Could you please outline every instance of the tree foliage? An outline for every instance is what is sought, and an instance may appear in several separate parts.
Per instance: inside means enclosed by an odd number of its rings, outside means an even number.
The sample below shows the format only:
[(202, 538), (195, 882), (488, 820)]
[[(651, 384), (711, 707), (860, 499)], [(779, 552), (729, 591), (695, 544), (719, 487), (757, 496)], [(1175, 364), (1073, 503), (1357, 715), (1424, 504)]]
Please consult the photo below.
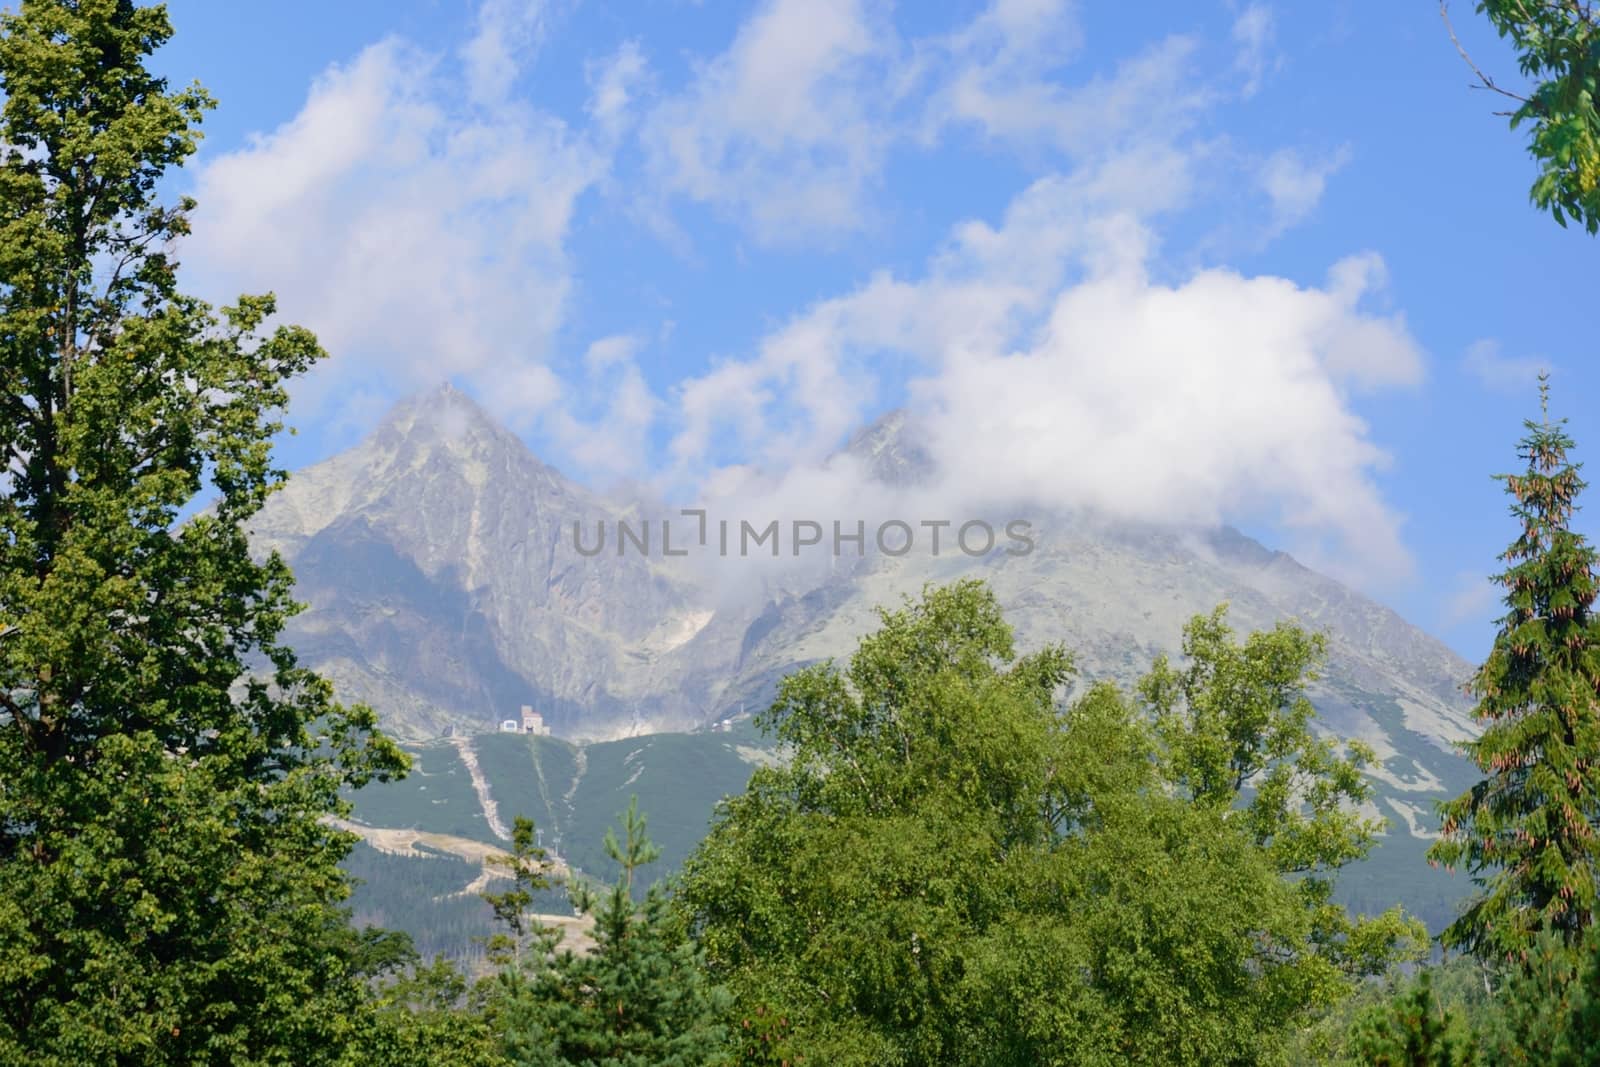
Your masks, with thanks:
[(1392, 976), (1379, 997), (1361, 996), (1362, 1004), (1347, 1018), (1343, 1035), (1300, 1045), (1296, 1062), (1347, 1065), (1414, 1065), (1418, 1067), (1482, 1067), (1508, 1065), (1547, 1067), (1589, 1067), (1600, 1057), (1600, 938), (1593, 927), (1576, 946), (1547, 931), (1534, 938), (1525, 958), (1495, 963), (1463, 956), (1404, 977)]
[[(1595, 828), (1600, 816), (1600, 621), (1592, 612), (1596, 597), (1595, 552), (1570, 524), (1584, 483), (1568, 455), (1574, 444), (1560, 423), (1546, 417), (1529, 422), (1519, 453), (1528, 465), (1523, 474), (1501, 476), (1512, 499), (1511, 512), (1521, 530), (1502, 556), (1508, 567), (1495, 579), (1505, 590), (1506, 608), (1492, 650), (1471, 684), (1480, 701), (1473, 712), (1484, 731), (1464, 749), (1486, 776), (1462, 795), (1440, 806), (1443, 838), (1429, 851), (1430, 861), (1467, 868), (1482, 891), (1444, 933), (1444, 943), (1490, 957), (1525, 953), (1540, 930), (1550, 930), (1572, 945), (1595, 920), (1600, 843)], [(1547, 383), (1541, 380), (1541, 394), (1547, 401)]]
[(1369, 747), (1358, 741), (1340, 743), (1312, 732), (1315, 710), (1304, 692), (1326, 655), (1326, 639), (1286, 622), (1237, 644), (1221, 607), (1210, 615), (1194, 618), (1185, 629), (1182, 649), (1187, 665), (1179, 671), (1162, 655), (1138, 688), (1163, 743), (1163, 777), (1184, 797), (1240, 828), (1280, 874), (1294, 877), (1293, 886), (1312, 922), (1310, 937), (1320, 955), (1346, 973), (1380, 972), (1398, 944), (1416, 945), (1426, 935), (1396, 907), (1376, 918), (1356, 920), (1332, 900), (1333, 875), (1339, 868), (1366, 855), (1384, 824), (1359, 813), (1373, 791), (1362, 770), (1375, 758)]
[[(250, 295), (219, 311), (179, 292), (170, 248), (188, 229), (189, 200), (166, 206), (155, 195), (163, 175), (191, 155), (209, 99), (198, 86), (174, 91), (146, 63), (172, 33), (164, 9), (120, 0), (25, 0), (0, 16), (0, 443), (7, 465), (0, 505), (0, 1060), (50, 1064), (173, 1062), (318, 1063), (334, 1061), (351, 1041), (366, 980), (339, 904), (348, 890), (337, 864), (353, 840), (323, 820), (345, 809), (340, 790), (402, 771), (404, 756), (377, 732), (369, 709), (342, 707), (278, 640), (295, 606), (283, 560), (251, 558), (243, 526), (284, 478), (269, 453), (289, 381), (323, 355), (312, 335), (293, 326), (268, 327), (273, 298)], [(207, 477), (219, 496), (209, 513), (177, 524)]]
[(490, 864), (504, 868), (512, 880), (512, 886), (503, 892), (480, 894), (491, 907), (496, 920), (506, 928), (488, 937), (486, 945), (490, 960), (501, 967), (510, 966), (529, 953), (531, 944), (547, 950), (553, 943), (551, 931), (529, 917), (528, 913), (538, 893), (553, 885), (552, 864), (545, 849), (539, 846), (535, 824), (531, 819), (519, 815), (513, 822), (511, 852), (490, 857)]
[(533, 823), (518, 818), (513, 868), (521, 873), (513, 890), (490, 897), (499, 918), (512, 930), (514, 950), (500, 959), (502, 969), (479, 990), (487, 1021), (497, 1034), (507, 1061), (519, 1065), (581, 1064), (596, 1067), (697, 1067), (722, 1061), (726, 1042), (726, 994), (709, 982), (700, 952), (659, 884), (650, 886), (641, 900), (634, 899), (635, 878), (639, 870), (659, 858), (634, 799), (620, 819), (621, 837), (607, 830), (604, 851), (621, 869), (617, 882), (601, 889), (580, 881), (570, 888), (576, 910), (593, 918), (593, 949), (581, 952), (561, 945), (559, 933), (522, 913), (532, 900), (531, 889), (546, 879), (530, 862)]
[(1020, 657), (988, 587), (971, 581), (925, 592), (921, 601), (886, 613), (843, 670), (828, 662), (786, 677), (763, 723), (793, 755), (788, 765), (758, 770), (745, 794), (727, 801), (686, 871), (679, 899), (703, 939), (714, 974), (735, 992), (743, 1027), (781, 1018), (785, 1055), (838, 1064), (1248, 1063), (1270, 1060), (1307, 1009), (1342, 996), (1353, 975), (1381, 969), (1420, 934), (1395, 915), (1373, 923), (1337, 922), (1324, 893), (1284, 874), (1334, 867), (1363, 850), (1367, 828), (1344, 809), (1361, 791), (1351, 761), (1310, 736), (1299, 688), (1317, 643), (1290, 627), (1236, 646), (1218, 614), (1192, 623), (1185, 670), (1161, 663), (1142, 689), (1157, 712), (1154, 723), (1116, 687), (1098, 683), (1062, 710), (1057, 694), (1071, 672), (1070, 657), (1057, 646)]
[(1549, 211), (1563, 228), (1570, 217), (1592, 234), (1600, 231), (1600, 116), (1595, 108), (1600, 76), (1600, 10), (1587, 0), (1477, 0), (1475, 7), (1514, 48), (1521, 73), (1534, 83), (1528, 96), (1505, 90), (1468, 59), (1482, 87), (1516, 100), (1518, 106), (1509, 115), (1512, 129), (1526, 125), (1530, 130), (1529, 150), (1541, 169), (1529, 195), (1536, 207)]
[(1422, 970), (1415, 981), (1397, 993), (1391, 1001), (1363, 1014), (1357, 1022), (1350, 1046), (1353, 1061), (1378, 1067), (1474, 1067), (1482, 1062), (1479, 1035), (1473, 1031), (1465, 1013), (1440, 1001), (1434, 990), (1431, 970)]

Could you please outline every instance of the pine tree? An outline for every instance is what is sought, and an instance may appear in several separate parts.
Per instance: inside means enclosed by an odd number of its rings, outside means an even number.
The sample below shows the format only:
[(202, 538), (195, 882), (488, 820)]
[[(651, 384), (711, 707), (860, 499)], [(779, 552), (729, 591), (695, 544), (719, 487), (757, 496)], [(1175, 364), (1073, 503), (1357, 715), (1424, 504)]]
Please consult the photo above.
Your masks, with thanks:
[(537, 895), (551, 887), (551, 864), (546, 850), (539, 846), (535, 823), (527, 817), (517, 816), (514, 821), (511, 853), (491, 857), (488, 863), (505, 869), (513, 883), (511, 888), (499, 894), (484, 893), (479, 895), (492, 907), (496, 921), (504, 925), (505, 930), (479, 940), (485, 945), (489, 961), (503, 968), (510, 966), (529, 953), (531, 944), (538, 946), (541, 954), (554, 946), (551, 931), (536, 922), (530, 922), (529, 910), (534, 904)]
[[(607, 854), (621, 868), (619, 880), (601, 890), (579, 881), (570, 890), (577, 911), (593, 918), (593, 950), (583, 953), (558, 947), (548, 928), (531, 942), (518, 933), (519, 955), (485, 984), (485, 999), (489, 1021), (501, 1034), (507, 1058), (517, 1065), (583, 1064), (608, 1067), (699, 1067), (725, 1059), (727, 995), (707, 978), (701, 954), (661, 887), (653, 884), (638, 901), (633, 894), (636, 872), (660, 857), (660, 849), (650, 841), (634, 797), (621, 819), (622, 838), (608, 830), (603, 843)], [(515, 931), (526, 930), (526, 919), (512, 913), (532, 899), (513, 892), (492, 898), (499, 919)]]
[(1464, 1013), (1440, 1002), (1433, 989), (1431, 970), (1423, 969), (1410, 987), (1403, 990), (1390, 1001), (1368, 1010), (1355, 1022), (1350, 1051), (1356, 1062), (1379, 1067), (1469, 1067), (1485, 1062), (1479, 1050), (1479, 1041)]
[(1574, 446), (1561, 421), (1552, 424), (1548, 416), (1548, 380), (1540, 376), (1542, 421), (1529, 421), (1519, 454), (1528, 465), (1524, 474), (1503, 476), (1521, 532), (1501, 557), (1509, 566), (1494, 579), (1505, 588), (1506, 608), (1493, 648), (1470, 685), (1479, 702), (1474, 712), (1484, 731), (1464, 748), (1487, 776), (1462, 795), (1440, 806), (1443, 837), (1429, 852), (1430, 862), (1469, 869), (1481, 891), (1443, 935), (1444, 944), (1492, 958), (1523, 955), (1541, 930), (1551, 930), (1573, 945), (1594, 920), (1597, 902), (1595, 873), (1600, 847), (1595, 828), (1600, 812), (1600, 625), (1592, 610), (1596, 597), (1596, 552), (1570, 526), (1584, 483), (1568, 454)]
[[(360, 948), (339, 905), (349, 890), (338, 865), (354, 840), (324, 818), (348, 810), (341, 791), (403, 770), (404, 754), (377, 732), (370, 709), (340, 707), (327, 682), (301, 667), (279, 638), (294, 605), (291, 575), (280, 557), (252, 558), (244, 526), (284, 477), (270, 460), (289, 381), (323, 355), (312, 334), (292, 326), (269, 327), (273, 298), (250, 295), (219, 311), (179, 292), (172, 250), (187, 232), (191, 201), (161, 202), (161, 179), (193, 152), (209, 97), (197, 86), (174, 91), (146, 62), (173, 34), (164, 8), (119, 0), (23, 0), (0, 11), (0, 512), (0, 1063), (334, 1063), (349, 1050), (365, 990)], [(218, 496), (208, 513), (178, 522), (208, 483)]]

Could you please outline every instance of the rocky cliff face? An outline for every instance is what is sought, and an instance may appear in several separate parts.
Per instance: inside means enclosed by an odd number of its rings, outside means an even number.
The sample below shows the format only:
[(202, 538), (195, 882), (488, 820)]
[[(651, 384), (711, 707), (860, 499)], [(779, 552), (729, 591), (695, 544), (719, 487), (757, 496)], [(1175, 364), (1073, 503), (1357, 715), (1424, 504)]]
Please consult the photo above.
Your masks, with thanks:
[[(1332, 662), (1315, 695), (1328, 727), (1377, 746), (1390, 816), (1418, 820), (1427, 796), (1466, 780), (1464, 766), (1447, 748), (1472, 730), (1459, 689), (1471, 669), (1445, 647), (1374, 602), (1231, 530), (1184, 531), (1109, 525), (1081, 516), (1033, 515), (1036, 549), (1028, 555), (915, 552), (895, 559), (872, 550), (818, 569), (753, 579), (734, 597), (685, 561), (616, 550), (617, 522), (640, 523), (642, 505), (618, 505), (562, 477), (459, 392), (445, 388), (401, 404), (361, 446), (297, 474), (261, 515), (253, 532), (259, 548), (277, 547), (293, 565), (309, 610), (292, 623), (290, 637), (306, 662), (333, 677), (344, 699), (366, 701), (401, 736), (437, 736), (447, 724), (485, 730), (526, 702), (540, 708), (558, 736), (597, 739), (694, 727), (765, 704), (777, 679), (799, 664), (848, 653), (880, 604), (892, 604), (930, 582), (975, 575), (991, 581), (1026, 647), (1057, 639), (1075, 651), (1084, 676), (1132, 680), (1162, 651), (1175, 651), (1183, 621), (1226, 600), (1241, 632), (1291, 617), (1329, 632)], [(917, 485), (933, 476), (911, 428), (896, 414), (855, 435), (847, 450), (886, 487)], [(609, 537), (603, 551), (587, 556), (573, 543), (577, 523), (590, 550), (600, 525)]]
[[(307, 611), (293, 622), (290, 638), (306, 661), (331, 675), (346, 699), (369, 701), (402, 734), (436, 734), (449, 722), (482, 727), (532, 702), (560, 734), (630, 729), (638, 708), (651, 724), (649, 652), (658, 630), (686, 617), (694, 593), (639, 554), (590, 560), (573, 549), (573, 523), (612, 525), (628, 516), (541, 463), (512, 434), (492, 422), (467, 396), (447, 387), (400, 405), (359, 447), (297, 474), (259, 517), (252, 532), (259, 548), (276, 548), (293, 564)], [(688, 719), (668, 712), (662, 724), (685, 725)]]

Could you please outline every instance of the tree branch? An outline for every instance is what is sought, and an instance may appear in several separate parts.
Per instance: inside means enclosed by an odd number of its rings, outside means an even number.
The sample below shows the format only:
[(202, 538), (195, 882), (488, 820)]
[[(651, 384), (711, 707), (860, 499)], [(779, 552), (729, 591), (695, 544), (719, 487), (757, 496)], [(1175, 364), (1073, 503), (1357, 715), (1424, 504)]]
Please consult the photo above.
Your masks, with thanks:
[(1458, 39), (1448, 14), (1447, 6), (1448, 0), (1439, 0), (1440, 15), (1452, 42), (1461, 57), (1482, 84), (1470, 87), (1486, 89), (1526, 104), (1530, 102), (1527, 98), (1500, 87), (1474, 63)]

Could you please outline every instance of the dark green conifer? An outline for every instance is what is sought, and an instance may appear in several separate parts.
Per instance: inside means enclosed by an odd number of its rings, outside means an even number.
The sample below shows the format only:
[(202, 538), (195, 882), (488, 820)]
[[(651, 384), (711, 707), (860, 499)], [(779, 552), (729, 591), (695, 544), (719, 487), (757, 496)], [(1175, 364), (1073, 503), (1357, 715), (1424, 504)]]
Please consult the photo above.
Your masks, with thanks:
[(1443, 935), (1444, 943), (1493, 958), (1523, 955), (1540, 931), (1549, 930), (1574, 945), (1595, 919), (1600, 787), (1600, 624), (1594, 616), (1596, 552), (1571, 525), (1584, 482), (1569, 455), (1574, 446), (1561, 421), (1548, 418), (1548, 380), (1540, 376), (1542, 420), (1529, 422), (1519, 453), (1528, 465), (1524, 474), (1500, 476), (1512, 498), (1511, 512), (1521, 529), (1502, 557), (1508, 567), (1494, 579), (1504, 587), (1506, 611), (1490, 654), (1471, 683), (1482, 734), (1464, 747), (1487, 777), (1441, 807), (1443, 837), (1429, 852), (1430, 861), (1469, 870), (1481, 890)]
[[(270, 323), (273, 298), (249, 295), (218, 311), (180, 292), (173, 249), (187, 232), (191, 201), (162, 202), (162, 178), (192, 154), (209, 97), (197, 86), (173, 90), (148, 61), (173, 33), (164, 8), (121, 0), (23, 0), (0, 9), (0, 570), (0, 1062), (51, 1065), (166, 1063), (337, 1063), (355, 1040), (366, 983), (363, 943), (346, 928), (347, 879), (337, 866), (355, 840), (326, 819), (349, 809), (342, 790), (403, 768), (404, 754), (376, 732), (371, 710), (338, 706), (327, 682), (301, 667), (279, 638), (295, 605), (290, 572), (280, 557), (253, 558), (244, 528), (283, 478), (270, 454), (290, 381), (324, 354), (307, 330)], [(218, 495), (208, 514), (178, 521), (208, 482)]]
[[(500, 1034), (507, 1059), (523, 1067), (578, 1063), (601, 1067), (697, 1067), (725, 1061), (727, 994), (708, 979), (701, 952), (659, 885), (652, 885), (639, 901), (633, 894), (636, 871), (659, 858), (660, 850), (649, 839), (635, 799), (621, 818), (622, 837), (608, 830), (604, 840), (606, 853), (620, 868), (619, 880), (601, 890), (579, 881), (570, 893), (579, 913), (593, 918), (593, 948), (585, 952), (559, 946), (551, 928), (535, 926), (532, 938), (525, 935), (531, 926), (519, 910), (531, 903), (530, 883), (519, 877), (518, 889), (490, 898), (500, 919), (517, 933), (515, 953), (482, 988), (489, 1021)], [(516, 825), (528, 835), (519, 842), (518, 857), (526, 857), (533, 824), (519, 818)], [(525, 860), (513, 869), (530, 870)]]

